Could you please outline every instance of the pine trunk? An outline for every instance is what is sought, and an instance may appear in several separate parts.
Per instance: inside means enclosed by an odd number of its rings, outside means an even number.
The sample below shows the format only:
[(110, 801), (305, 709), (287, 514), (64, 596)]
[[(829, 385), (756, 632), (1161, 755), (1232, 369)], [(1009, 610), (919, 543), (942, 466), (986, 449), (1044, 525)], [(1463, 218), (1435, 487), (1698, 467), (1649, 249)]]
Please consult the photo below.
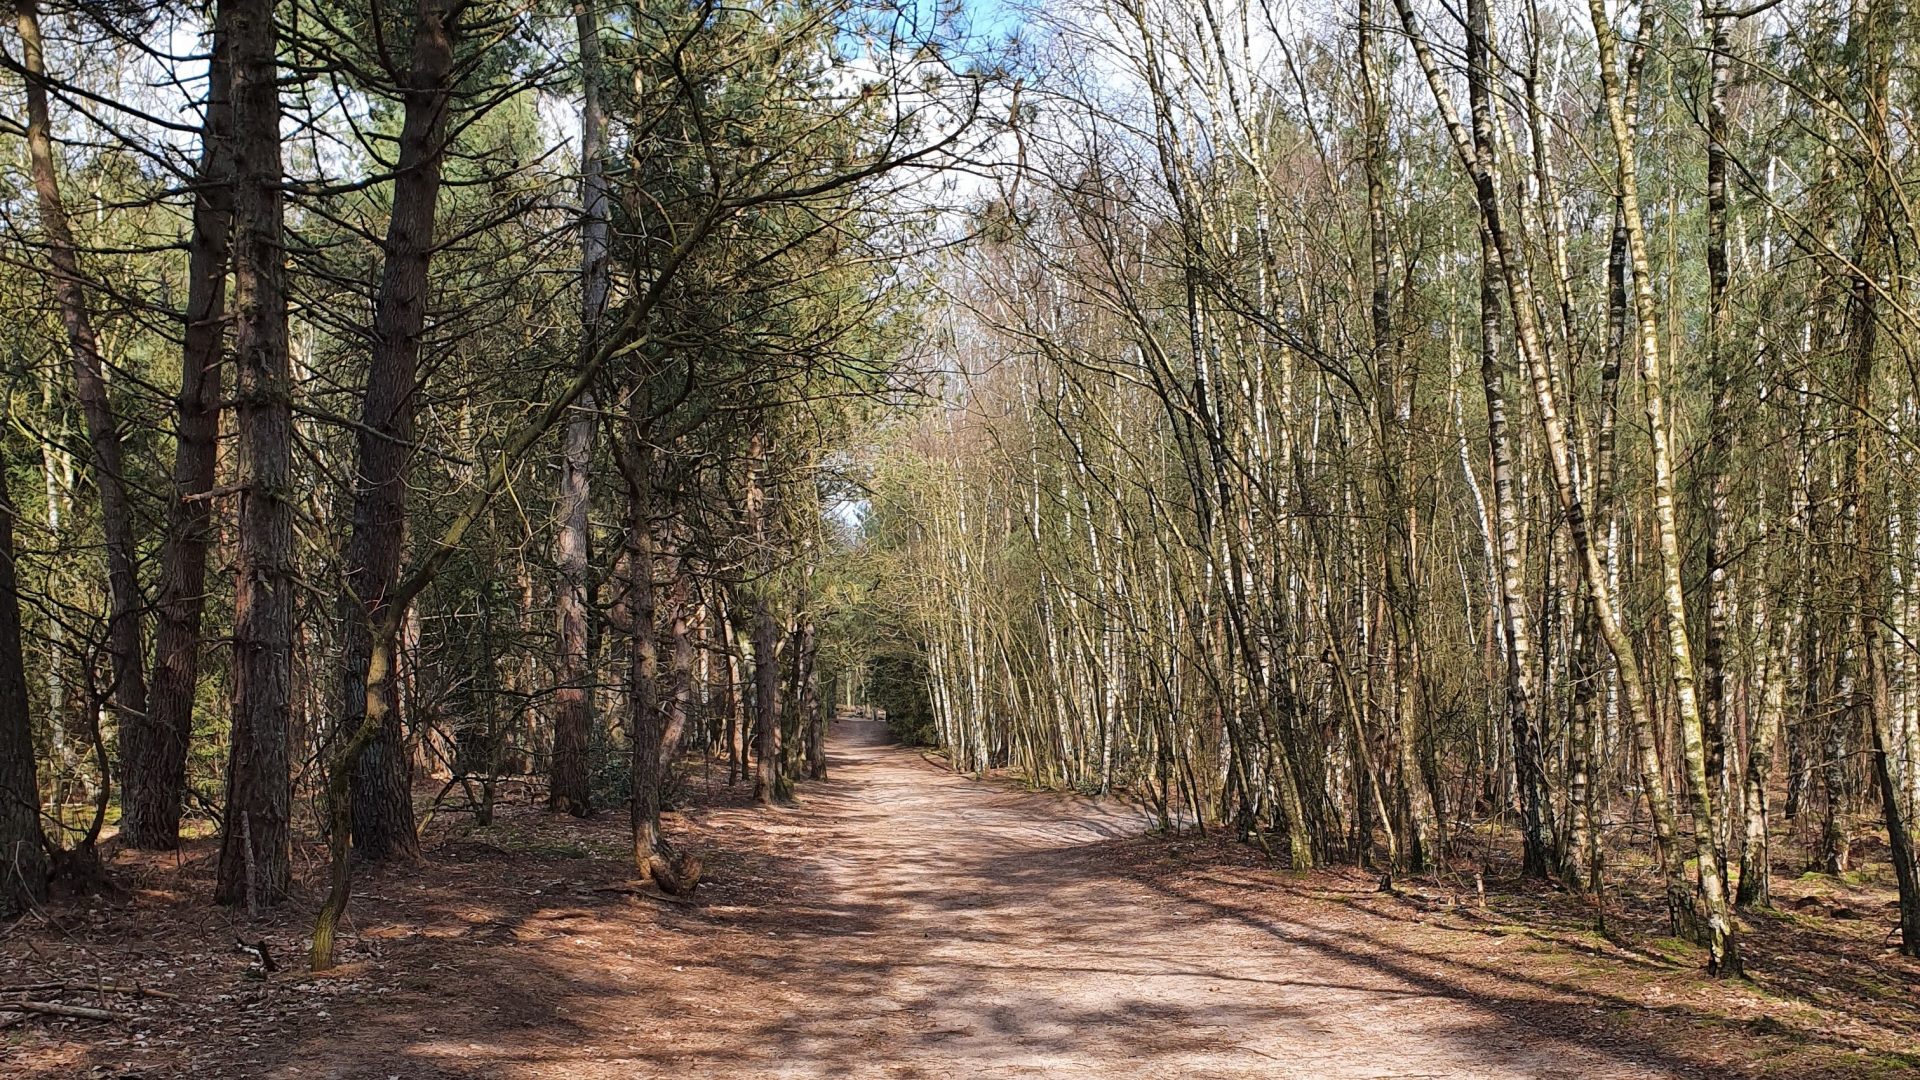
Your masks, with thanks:
[(654, 578), (656, 554), (653, 527), (653, 452), (646, 433), (645, 393), (635, 394), (634, 417), (629, 427), (631, 443), (627, 456), (628, 505), (626, 526), (627, 608), (629, 620), (628, 706), (629, 710), (632, 853), (635, 867), (643, 877), (648, 876), (652, 857), (659, 852), (659, 780), (665, 719), (660, 700), (656, 604)]
[(15, 510), (7, 485), (6, 470), (0, 468), (0, 917), (22, 913), (38, 903), (46, 894), (48, 862), (40, 826), (40, 796), (37, 781), (29, 695), (23, 656), (19, 590), (13, 541)]
[(446, 0), (422, 0), (416, 12), (410, 66), (401, 80), (404, 106), (382, 276), (375, 300), (372, 350), (358, 429), (352, 528), (344, 559), (344, 586), (340, 602), (345, 672), (341, 690), (339, 732), (355, 732), (367, 716), (369, 696), (379, 695), (381, 724), (349, 766), (353, 849), (361, 858), (373, 861), (417, 857), (419, 850), (411, 796), (411, 761), (391, 663), (377, 683), (369, 675), (375, 635), (389, 657), (396, 651), (392, 629), (403, 620), (388, 609), (400, 576), (406, 541), (408, 481), (414, 446), (418, 359), (430, 295), (430, 270), (450, 102), (454, 34)]
[(215, 894), (217, 901), (255, 908), (284, 901), (291, 887), (289, 728), (292, 686), (292, 628), (295, 594), (291, 457), (291, 378), (287, 331), (287, 295), (276, 28), (271, 0), (234, 0), (228, 25), (233, 87), (234, 249), (237, 469), (232, 731), (225, 818)]
[[(590, 478), (596, 423), (593, 397), (583, 393), (563, 432), (558, 501), (556, 616), (559, 657), (549, 798), (549, 808), (582, 817), (591, 812), (588, 752), (592, 720), (588, 664)], [(600, 346), (599, 331), (608, 295), (608, 199), (602, 159), (604, 152), (599, 98), (600, 60), (599, 28), (590, 0), (576, 3), (577, 35), (583, 85), (581, 122), (583, 211), (581, 216), (583, 353), (589, 355)]]
[(216, 16), (188, 261), (188, 293), (183, 342), (173, 483), (160, 555), (160, 577), (148, 723), (135, 739), (121, 733), (125, 773), (121, 835), (134, 847), (165, 850), (177, 846), (198, 677), (209, 551), (213, 540), (211, 493), (215, 484), (222, 388), (221, 362), (233, 197), (231, 167), (232, 104), (224, 3)]
[(141, 761), (165, 743), (165, 734), (154, 731), (148, 711), (141, 624), (144, 603), (137, 576), (138, 545), (118, 423), (110, 401), (106, 369), (90, 313), (76, 245), (61, 192), (51, 133), (48, 80), (36, 0), (16, 0), (17, 29), (21, 40), (27, 121), (25, 130), (29, 167), (59, 315), (66, 334), (75, 392), (87, 429), (94, 485), (99, 495), (108, 589), (107, 647), (112, 682), (105, 693), (123, 740), (131, 740), (133, 753), (124, 760)]

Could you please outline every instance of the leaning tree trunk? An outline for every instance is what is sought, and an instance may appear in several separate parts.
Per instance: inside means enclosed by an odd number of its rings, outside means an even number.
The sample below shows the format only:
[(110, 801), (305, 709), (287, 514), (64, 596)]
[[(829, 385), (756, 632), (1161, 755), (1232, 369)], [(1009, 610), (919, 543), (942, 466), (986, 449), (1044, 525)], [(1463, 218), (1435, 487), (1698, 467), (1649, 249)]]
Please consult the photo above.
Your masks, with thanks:
[(173, 484), (160, 555), (160, 579), (148, 722), (142, 738), (130, 741), (123, 730), (122, 749), (125, 772), (121, 834), (134, 847), (165, 849), (177, 846), (197, 686), (208, 555), (213, 538), (211, 517), (222, 388), (221, 357), (233, 198), (229, 141), (232, 124), (231, 81), (227, 58), (226, 4), (216, 16), (188, 262), (188, 292), (183, 341)]
[(4, 469), (0, 469), (0, 916), (22, 913), (45, 896), (49, 866), (40, 826), (40, 809), (27, 682), (24, 665), (18, 584), (13, 543), (14, 506), (9, 493)]
[[(366, 715), (369, 666), (376, 628), (399, 623), (386, 611), (399, 578), (405, 546), (407, 483), (413, 449), (418, 355), (430, 292), (429, 276), (451, 89), (454, 29), (446, 0), (421, 0), (416, 15), (410, 67), (403, 79), (405, 102), (382, 278), (375, 303), (373, 342), (359, 425), (351, 533), (344, 558), (341, 604), (344, 664), (338, 732), (356, 732)], [(394, 678), (379, 683), (385, 697), (382, 726), (353, 763), (351, 790), (353, 847), (364, 859), (412, 858), (419, 852), (411, 798), (411, 766)]]
[(217, 901), (256, 908), (285, 900), (291, 884), (289, 731), (294, 588), (291, 453), (291, 374), (289, 361), (276, 25), (272, 0), (234, 0), (228, 25), (233, 88), (234, 248), (237, 474), (232, 736), (225, 817), (215, 893)]
[[(164, 741), (164, 733), (154, 731), (147, 708), (141, 624), (143, 602), (137, 577), (137, 542), (119, 431), (110, 401), (105, 367), (89, 311), (75, 243), (59, 185), (51, 133), (48, 80), (36, 0), (16, 0), (17, 28), (21, 41), (26, 103), (26, 140), (31, 177), (60, 317), (66, 333), (76, 394), (87, 427), (94, 484), (99, 494), (109, 599), (107, 647), (112, 679), (108, 700), (130, 763), (145, 760), (152, 747)], [(123, 773), (123, 778), (139, 787), (146, 777)]]

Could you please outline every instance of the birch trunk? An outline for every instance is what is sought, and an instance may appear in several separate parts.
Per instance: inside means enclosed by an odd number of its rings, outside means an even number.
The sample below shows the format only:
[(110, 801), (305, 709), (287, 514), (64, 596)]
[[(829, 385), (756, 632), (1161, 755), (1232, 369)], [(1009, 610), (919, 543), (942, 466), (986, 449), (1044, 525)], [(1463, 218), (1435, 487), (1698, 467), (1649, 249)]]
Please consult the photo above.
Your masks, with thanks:
[[(1662, 344), (1638, 189), (1636, 148), (1621, 89), (1616, 36), (1602, 0), (1588, 0), (1596, 36), (1602, 88), (1615, 150), (1621, 210), (1626, 229), (1638, 333), (1642, 383), (1652, 455), (1652, 512), (1660, 560), (1662, 595), (1666, 610), (1666, 634), (1684, 767), (1692, 810), (1700, 893), (1706, 916), (1705, 936), (1711, 973), (1731, 976), (1740, 974), (1738, 943), (1728, 909), (1721, 866), (1725, 859), (1713, 827), (1715, 817), (1701, 710), (1695, 685), (1694, 662), (1688, 628), (1675, 507), (1671, 440), (1667, 416)], [(1682, 898), (1669, 895), (1669, 907), (1678, 911)]]
[[(1501, 333), (1499, 306), (1500, 256), (1489, 229), (1481, 229), (1480, 362), (1482, 385), (1487, 407), (1489, 448), (1500, 552), (1499, 586), (1506, 666), (1506, 714), (1513, 745), (1515, 775), (1521, 806), (1524, 874), (1545, 877), (1550, 870), (1546, 787), (1541, 736), (1534, 709), (1532, 643), (1526, 620), (1519, 515), (1512, 475), (1503, 374), (1498, 356)], [(1468, 82), (1475, 152), (1490, 161), (1494, 153), (1489, 16), (1485, 0), (1468, 0)]]
[(1623, 626), (1614, 599), (1615, 589), (1590, 533), (1585, 500), (1575, 480), (1566, 426), (1541, 349), (1535, 313), (1540, 307), (1518, 259), (1518, 248), (1507, 234), (1489, 160), (1477, 148), (1460, 121), (1437, 64), (1407, 0), (1395, 0), (1399, 15), (1458, 155), (1475, 188), (1481, 223), (1497, 255), (1518, 349), (1532, 385), (1556, 495), (1561, 507), (1599, 628), (1613, 656), (1622, 700), (1635, 733), (1637, 766), (1650, 803), (1657, 851), (1671, 878), (1684, 874), (1675, 839), (1676, 825), (1654, 739), (1655, 722), (1633, 641)]

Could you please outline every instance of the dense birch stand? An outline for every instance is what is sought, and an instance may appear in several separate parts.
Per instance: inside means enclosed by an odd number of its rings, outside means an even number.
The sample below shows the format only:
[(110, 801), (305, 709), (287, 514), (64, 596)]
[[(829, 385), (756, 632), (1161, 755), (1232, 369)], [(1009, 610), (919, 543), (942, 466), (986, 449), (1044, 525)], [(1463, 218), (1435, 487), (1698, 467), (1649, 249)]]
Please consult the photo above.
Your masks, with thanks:
[[(1050, 783), (1141, 792), (1171, 825), (1281, 836), (1296, 865), (1347, 857), (1417, 873), (1472, 824), (1503, 820), (1516, 831), (1519, 869), (1589, 893), (1603, 922), (1610, 879), (1651, 861), (1675, 931), (1699, 939), (1714, 973), (1740, 973), (1739, 910), (1768, 903), (1771, 866), (1804, 852), (1829, 873), (1847, 870), (1851, 840), (1884, 828), (1901, 897), (1902, 948), (1920, 950), (1912, 823), (1920, 771), (1920, 668), (1907, 645), (1916, 596), (1914, 490), (1899, 472), (1920, 390), (1907, 375), (1914, 321), (1900, 259), (1914, 227), (1895, 191), (1911, 169), (1887, 66), (1913, 47), (1915, 21), (1895, 5), (1586, 5), (1583, 11), (1471, 0), (1455, 15), (1412, 0), (1358, 0), (1337, 32), (1265, 22), (1259, 6), (1204, 1), (1189, 19), (1119, 0), (1084, 4), (1048, 24), (1057, 47), (1101, 56), (1110, 77), (1072, 75), (1050, 93), (1079, 117), (1032, 141), (987, 242), (953, 263), (951, 292), (965, 378), (946, 414), (904, 440), (877, 502), (905, 638), (920, 643), (931, 733), (966, 771), (1007, 767)], [(1674, 98), (1684, 85), (1702, 107), (1697, 123)], [(1461, 390), (1477, 355), (1477, 402)]]

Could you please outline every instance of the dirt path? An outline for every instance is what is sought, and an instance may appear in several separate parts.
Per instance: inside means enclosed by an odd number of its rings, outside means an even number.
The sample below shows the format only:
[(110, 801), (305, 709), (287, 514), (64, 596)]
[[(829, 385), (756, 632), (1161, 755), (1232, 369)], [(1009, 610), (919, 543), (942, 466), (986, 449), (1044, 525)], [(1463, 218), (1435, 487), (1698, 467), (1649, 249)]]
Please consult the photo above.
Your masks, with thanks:
[[(1858, 1061), (1846, 1075), (1886, 1075), (1861, 1046), (1899, 1040), (1875, 1024), (1703, 982), (1690, 967), (1597, 952), (1577, 936), (1511, 923), (1497, 911), (1420, 908), (1417, 896), (1385, 896), (1359, 874), (1282, 878), (1237, 847), (1244, 866), (1183, 857), (1194, 845), (1139, 838), (1145, 823), (1111, 805), (967, 780), (885, 741), (879, 724), (837, 724), (827, 782), (806, 784), (798, 808), (763, 810), (716, 781), (701, 808), (673, 817), (668, 831), (707, 853), (711, 879), (692, 906), (637, 893), (627, 879), (623, 814), (576, 821), (527, 805), (505, 806), (495, 826), (447, 825), (426, 862), (364, 875), (340, 968), (320, 979), (294, 969), (249, 979), (232, 938), (265, 939), (282, 958), (299, 956), (309, 913), (290, 909), (246, 926), (201, 902), (212, 851), (148, 872), (129, 901), (75, 907), (30, 933), (0, 939), (0, 983), (82, 977), (171, 988), (179, 998), (102, 1003), (140, 1011), (128, 1024), (60, 1020), (0, 1033), (0, 1075), (303, 1080), (602, 1080), (661, 1077), (1631, 1077), (1748, 1075), (1784, 1047), (1821, 1054), (1773, 1075), (1834, 1075), (1833, 1062)], [(1786, 1041), (1718, 1018), (1736, 1000)]]
[(1263, 929), (1102, 871), (1080, 852), (1091, 842), (1138, 831), (1140, 823), (1084, 802), (1001, 790), (929, 769), (915, 752), (885, 744), (876, 724), (846, 722), (833, 749), (829, 786), (810, 788), (804, 828), (792, 837), (827, 888), (808, 900), (792, 948), (798, 962), (787, 978), (809, 990), (767, 1021), (786, 1051), (779, 1076), (1205, 1076), (1500, 1077), (1660, 1075), (1538, 1035), (1503, 1016), (1435, 995), (1431, 989), (1339, 956), (1304, 926)]
[(569, 985), (522, 988), (536, 999), (559, 999), (551, 1016), (508, 1007), (507, 1033), (474, 1025), (448, 1038), (414, 1040), (407, 1055), (413, 1065), (457, 1075), (620, 1077), (661, 1075), (826, 1077), (1173, 1076), (1449, 1077), (1652, 1076), (1670, 1074), (1549, 1037), (1506, 1015), (1454, 999), (1415, 974), (1380, 971), (1308, 926), (1261, 924), (1109, 872), (1090, 854), (1100, 841), (1139, 832), (1141, 822), (1082, 800), (1027, 794), (946, 774), (909, 749), (886, 745), (878, 724), (839, 724), (828, 783), (807, 786), (803, 808), (778, 814), (730, 809), (694, 814), (695, 827), (735, 835), (754, 829), (791, 888), (763, 905), (728, 904), (723, 880), (710, 904), (727, 926), (699, 956), (650, 975), (645, 955), (591, 956), (619, 926), (578, 922), (540, 961)]

